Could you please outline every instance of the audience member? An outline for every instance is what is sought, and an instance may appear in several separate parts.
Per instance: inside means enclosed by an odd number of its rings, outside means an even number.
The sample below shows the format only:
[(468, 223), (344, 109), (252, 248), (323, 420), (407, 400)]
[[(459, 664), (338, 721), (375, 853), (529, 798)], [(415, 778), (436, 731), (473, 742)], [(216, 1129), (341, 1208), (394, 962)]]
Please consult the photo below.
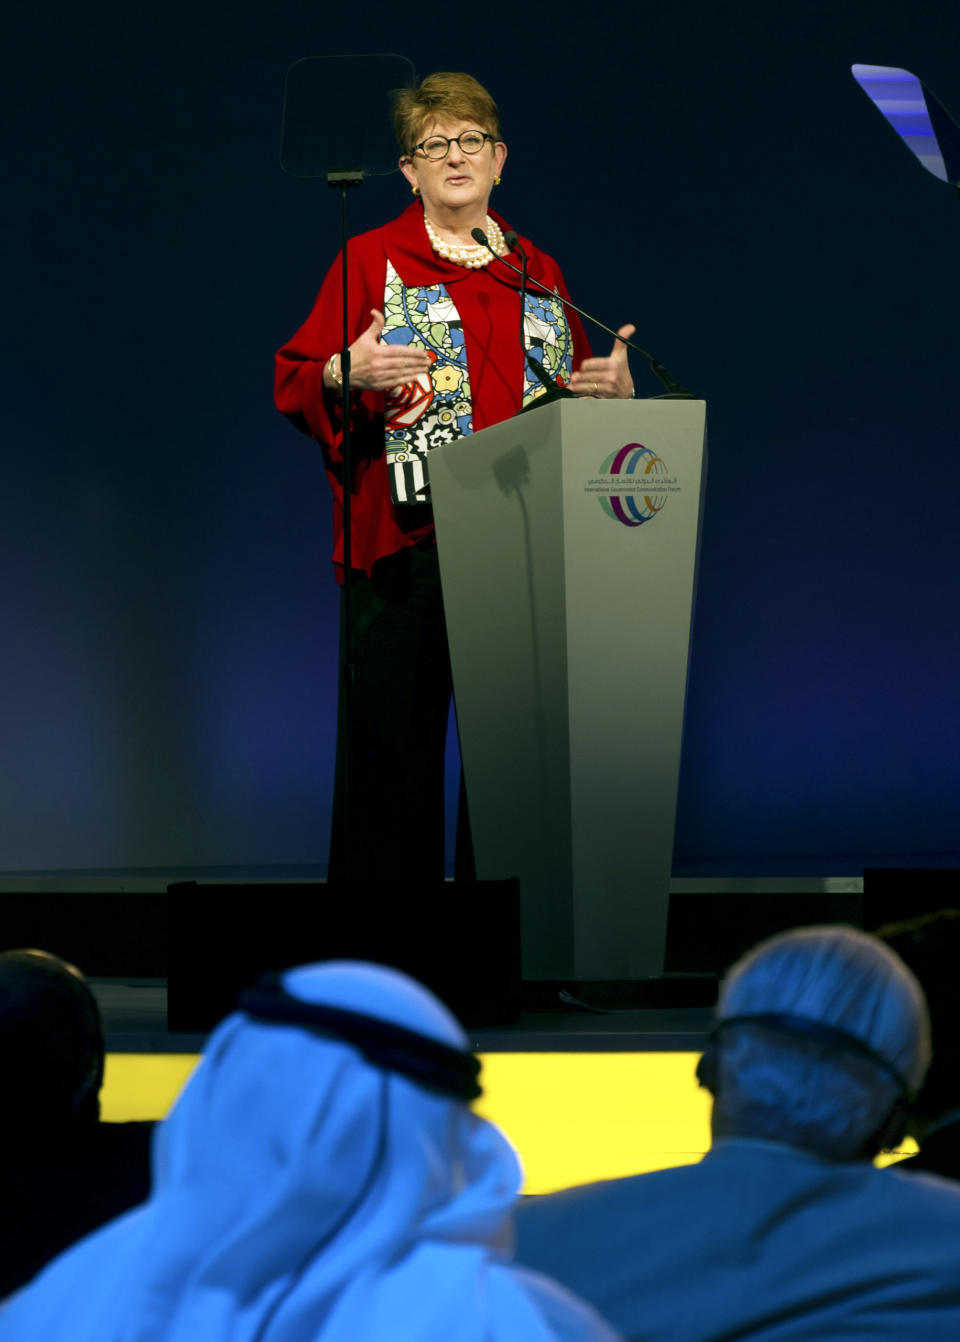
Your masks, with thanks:
[(916, 976), (927, 998), (931, 1021), (933, 1059), (910, 1115), (908, 1126), (919, 1145), (919, 1153), (900, 1162), (899, 1169), (911, 1172), (927, 1172), (960, 1181), (960, 910), (950, 909), (883, 928), (879, 934), (901, 957)]
[(762, 944), (738, 962), (725, 982), (697, 1078), (713, 1094), (712, 1147), (701, 1162), (526, 1200), (518, 1214), (518, 1260), (560, 1279), (592, 1303), (629, 1337), (650, 1342), (748, 1339), (805, 1342), (852, 1338), (922, 1342), (955, 1342), (960, 1333), (960, 1189), (943, 1181), (874, 1167), (873, 1156), (900, 1140), (908, 1097), (920, 1085), (929, 1061), (929, 1026), (923, 995), (913, 975), (881, 941), (849, 928), (819, 927), (789, 931)]
[(0, 1064), (5, 1084), (5, 1100), (0, 1109), (0, 1299), (22, 1286), (62, 1250), (97, 1227), (145, 1200), (149, 1192), (151, 1123), (106, 1123), (99, 1121), (99, 1094), (104, 1072), (104, 1043), (97, 1003), (78, 969), (43, 951), (23, 950), (0, 953)]
[(517, 1157), (497, 1128), (470, 1111), (468, 1101), (479, 1094), (477, 1062), (458, 1023), (426, 990), (395, 970), (342, 961), (296, 969), (249, 992), (210, 1038), (205, 1055), (157, 1136), (151, 1201), (67, 1252), (0, 1312), (0, 1342), (277, 1342), (522, 1342), (615, 1342), (616, 1336), (597, 1315), (554, 1283), (510, 1263), (513, 1208), (521, 1177)]

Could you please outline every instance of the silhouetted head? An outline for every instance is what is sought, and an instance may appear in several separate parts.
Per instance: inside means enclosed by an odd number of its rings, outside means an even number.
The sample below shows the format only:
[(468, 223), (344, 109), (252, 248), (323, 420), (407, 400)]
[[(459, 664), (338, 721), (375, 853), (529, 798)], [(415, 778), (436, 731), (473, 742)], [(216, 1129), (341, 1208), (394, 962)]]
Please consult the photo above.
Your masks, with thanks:
[(780, 1141), (837, 1160), (866, 1159), (901, 1140), (907, 1103), (920, 1085), (930, 1061), (929, 1018), (920, 985), (899, 958), (877, 938), (848, 927), (825, 926), (796, 929), (762, 942), (732, 967), (721, 992), (711, 1038), (698, 1069), (698, 1078), (714, 1095), (714, 1137), (749, 1137)]
[(884, 927), (877, 933), (903, 960), (919, 981), (927, 1000), (930, 1016), (933, 1053), (931, 1064), (917, 1098), (915, 1109), (919, 1131), (953, 1111), (960, 1110), (960, 909), (946, 909), (936, 913)]
[(55, 956), (38, 950), (19, 950), (0, 953), (0, 1068), (5, 1081), (5, 1098), (0, 1110), (0, 1138), (5, 1159), (16, 1159), (17, 1150), (41, 1149), (69, 1137), (97, 1121), (104, 1063), (104, 1042), (97, 1003), (78, 969)]

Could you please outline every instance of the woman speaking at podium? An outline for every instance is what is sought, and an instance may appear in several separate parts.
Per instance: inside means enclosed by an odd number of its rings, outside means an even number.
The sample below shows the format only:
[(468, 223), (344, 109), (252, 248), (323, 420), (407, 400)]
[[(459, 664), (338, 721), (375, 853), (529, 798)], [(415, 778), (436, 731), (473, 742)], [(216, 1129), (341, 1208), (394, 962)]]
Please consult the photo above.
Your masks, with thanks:
[[(507, 222), (488, 209), (491, 191), (499, 184), (507, 154), (493, 97), (468, 73), (437, 73), (394, 96), (393, 123), (402, 152), (399, 166), (415, 198), (398, 218), (350, 241), (348, 248), (351, 420), (354, 665), (349, 835), (343, 832), (342, 759), (344, 735), (341, 705), (329, 879), (333, 880), (443, 879), (443, 764), (451, 678), (429, 487), (429, 449), (507, 419), (545, 390), (526, 360), (520, 343), (519, 276), (497, 257), (519, 268), (522, 256), (506, 242)], [(331, 266), (308, 320), (277, 355), (275, 390), (277, 408), (320, 443), (334, 498), (334, 566), (343, 583), (342, 370), (342, 279), (340, 258)], [(525, 298), (524, 343), (549, 378), (575, 393), (607, 398), (633, 394), (625, 347), (617, 341), (612, 355), (593, 358), (577, 315), (532, 283)], [(553, 259), (521, 237), (531, 279), (566, 297), (562, 274)], [(468, 877), (472, 867), (461, 785), (456, 874)], [(485, 233), (490, 249), (473, 240), (475, 228)]]

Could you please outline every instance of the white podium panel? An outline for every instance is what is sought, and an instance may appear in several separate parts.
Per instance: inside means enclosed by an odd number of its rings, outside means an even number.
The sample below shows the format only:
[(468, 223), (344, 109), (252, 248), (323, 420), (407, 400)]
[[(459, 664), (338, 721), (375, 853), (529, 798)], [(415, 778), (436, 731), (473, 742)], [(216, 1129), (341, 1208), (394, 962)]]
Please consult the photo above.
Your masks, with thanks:
[(520, 878), (524, 969), (526, 978), (632, 978), (662, 973), (686, 679), (704, 477), (705, 405), (700, 401), (598, 401), (581, 398), (550, 404), (431, 452), (430, 472), (463, 760), (479, 879)]

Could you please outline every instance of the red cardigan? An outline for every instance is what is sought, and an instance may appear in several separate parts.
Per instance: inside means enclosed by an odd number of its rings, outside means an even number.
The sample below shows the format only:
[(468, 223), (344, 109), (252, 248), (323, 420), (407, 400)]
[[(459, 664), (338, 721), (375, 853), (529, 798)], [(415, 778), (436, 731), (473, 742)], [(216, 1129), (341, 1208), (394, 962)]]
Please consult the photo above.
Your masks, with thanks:
[[(509, 418), (520, 410), (524, 367), (519, 340), (519, 277), (493, 260), (487, 268), (472, 270), (447, 262), (431, 251), (423, 223), (422, 205), (415, 201), (398, 219), (351, 240), (348, 249), (348, 324), (351, 343), (369, 325), (371, 308), (383, 309), (387, 257), (406, 286), (444, 283), (462, 318), (473, 401), (472, 416), (475, 432)], [(342, 404), (338, 393), (323, 388), (323, 365), (342, 345), (342, 263), (339, 256), (328, 273), (308, 319), (276, 356), (275, 404), (296, 426), (320, 442), (334, 498), (334, 565), (342, 582), (343, 549)], [(383, 392), (365, 391), (354, 396), (351, 424), (352, 488), (352, 566), (369, 574), (376, 560), (434, 535), (430, 506), (396, 507), (391, 500), (384, 453)], [(529, 259), (529, 275), (568, 297), (559, 266), (524, 237), (520, 239)], [(566, 310), (573, 343), (574, 369), (591, 353), (577, 313)], [(519, 266), (519, 256), (512, 253), (506, 259)]]

